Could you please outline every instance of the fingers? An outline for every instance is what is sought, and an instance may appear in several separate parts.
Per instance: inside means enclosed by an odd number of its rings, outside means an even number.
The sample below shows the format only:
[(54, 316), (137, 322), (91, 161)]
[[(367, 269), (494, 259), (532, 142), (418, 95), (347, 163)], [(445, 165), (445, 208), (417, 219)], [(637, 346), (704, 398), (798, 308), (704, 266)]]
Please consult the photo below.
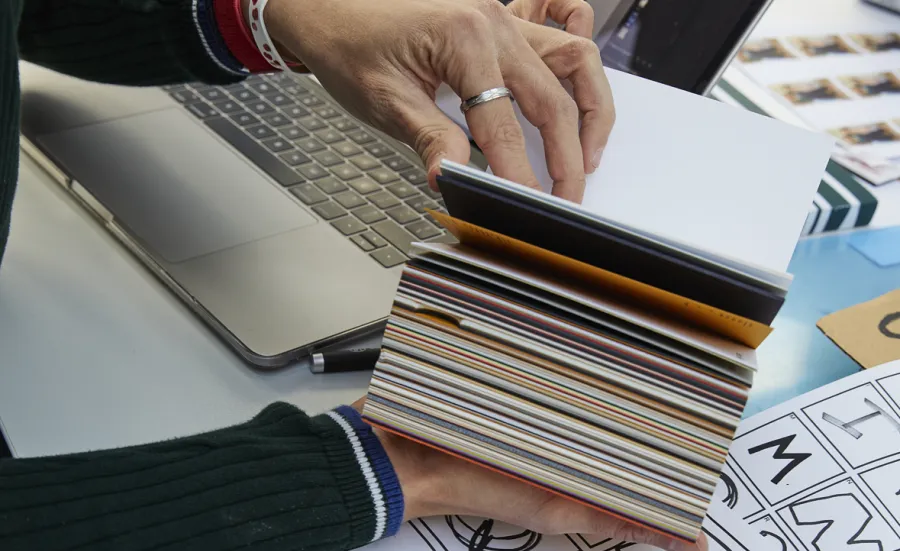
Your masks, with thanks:
[(590, 39), (593, 34), (594, 13), (589, 3), (584, 0), (515, 0), (507, 6), (513, 13), (517, 17), (533, 23), (543, 24), (548, 17), (555, 22), (565, 26), (567, 32), (582, 37)]
[(436, 176), (440, 173), (440, 161), (445, 159), (462, 164), (469, 163), (470, 147), (469, 139), (460, 127), (446, 116), (426, 94), (413, 94), (414, 98), (404, 102), (402, 119), (405, 131), (400, 140), (412, 145), (421, 158), (427, 173), (429, 184), (433, 190), (437, 190)]
[(580, 136), (584, 169), (587, 173), (591, 173), (598, 167), (615, 121), (615, 109), (611, 88), (604, 71), (598, 49), (592, 41), (569, 35), (558, 30), (525, 22), (519, 22), (519, 28), (525, 38), (557, 78), (568, 80), (572, 83), (574, 97), (581, 116), (581, 125)]
[(522, 44), (510, 44), (513, 55), (503, 57), (502, 65), (506, 79), (525, 118), (539, 130), (543, 139), (548, 171), (553, 183), (553, 194), (562, 198), (580, 203), (583, 197), (585, 181), (585, 173), (578, 127), (578, 107), (553, 74), (534, 51), (520, 38)]
[[(500, 69), (496, 44), (494, 39), (495, 33), (504, 33), (511, 25), (504, 19), (510, 17), (503, 6), (494, 0), (482, 4), (482, 11), (461, 10), (450, 24), (456, 26), (447, 34), (452, 40), (447, 47), (453, 52), (448, 57), (447, 70), (444, 79), (463, 101), (491, 89), (505, 86), (504, 77)], [(466, 118), (471, 135), (483, 152), (494, 173), (501, 177), (540, 190), (539, 183), (531, 167), (526, 153), (523, 133), (515, 114), (511, 101), (507, 98), (500, 98), (473, 107), (466, 112)]]

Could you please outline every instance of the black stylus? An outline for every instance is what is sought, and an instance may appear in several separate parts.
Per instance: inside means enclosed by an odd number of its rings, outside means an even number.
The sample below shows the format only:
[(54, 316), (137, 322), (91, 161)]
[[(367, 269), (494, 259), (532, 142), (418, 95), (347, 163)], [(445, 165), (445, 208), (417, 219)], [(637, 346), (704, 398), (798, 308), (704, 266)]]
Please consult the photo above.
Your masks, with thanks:
[(380, 348), (368, 347), (352, 347), (328, 351), (323, 351), (312, 355), (312, 364), (310, 368), (312, 373), (319, 374), (373, 370), (381, 352)]

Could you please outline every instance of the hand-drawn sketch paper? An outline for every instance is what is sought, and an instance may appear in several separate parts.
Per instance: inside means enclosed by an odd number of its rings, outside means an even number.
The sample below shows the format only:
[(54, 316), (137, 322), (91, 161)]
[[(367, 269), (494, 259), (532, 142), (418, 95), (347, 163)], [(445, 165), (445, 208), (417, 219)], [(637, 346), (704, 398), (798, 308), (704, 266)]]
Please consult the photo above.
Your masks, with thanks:
[(745, 420), (740, 426), (716, 491), (710, 516), (720, 515), (725, 508), (735, 513), (727, 522), (729, 530), (740, 530), (746, 522), (758, 538), (756, 551), (896, 551), (900, 550), (900, 361), (895, 361), (843, 379)]
[[(395, 537), (367, 546), (364, 551), (662, 551), (655, 547), (618, 540), (601, 535), (569, 535), (547, 536), (488, 519), (454, 516), (419, 519), (407, 523)], [(712, 514), (707, 517), (703, 527), (709, 543), (709, 551), (758, 551), (757, 535), (739, 518), (733, 517), (729, 511), (723, 509), (716, 519)]]

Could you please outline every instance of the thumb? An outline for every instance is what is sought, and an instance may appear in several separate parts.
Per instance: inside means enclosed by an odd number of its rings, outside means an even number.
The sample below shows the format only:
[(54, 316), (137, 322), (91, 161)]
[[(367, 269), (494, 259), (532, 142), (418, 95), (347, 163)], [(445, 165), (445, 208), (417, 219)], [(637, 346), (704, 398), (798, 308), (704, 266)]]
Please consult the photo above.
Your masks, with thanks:
[(407, 122), (405, 142), (412, 145), (422, 160), (428, 176), (429, 184), (433, 189), (437, 189), (436, 178), (440, 171), (440, 162), (444, 159), (462, 164), (468, 163), (470, 158), (470, 142), (464, 131), (441, 111), (432, 100), (415, 103), (404, 118)]

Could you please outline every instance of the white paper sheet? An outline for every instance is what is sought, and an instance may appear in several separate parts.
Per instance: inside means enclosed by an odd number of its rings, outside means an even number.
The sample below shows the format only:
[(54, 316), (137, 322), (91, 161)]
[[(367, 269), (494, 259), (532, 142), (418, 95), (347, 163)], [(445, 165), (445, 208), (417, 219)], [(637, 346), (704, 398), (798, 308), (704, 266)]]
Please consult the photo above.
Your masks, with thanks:
[(729, 530), (742, 530), (747, 524), (760, 539), (760, 546), (752, 551), (842, 551), (849, 549), (864, 551), (895, 551), (900, 549), (900, 360), (840, 380), (745, 420), (739, 428), (710, 512), (713, 517), (728, 509), (734, 514), (723, 523)]
[[(796, 127), (618, 71), (608, 70), (617, 110), (617, 120), (599, 170), (588, 177), (584, 206), (601, 216), (777, 272), (785, 272), (835, 140)], [(529, 157), (535, 170), (549, 189), (543, 145), (538, 131), (520, 116), (525, 131)], [(441, 88), (437, 104), (457, 123), (466, 124), (458, 109), (459, 99), (448, 88)]]
[[(404, 525), (396, 536), (365, 547), (365, 551), (471, 551), (475, 550), (502, 551), (662, 551), (655, 547), (610, 538), (604, 535), (583, 535), (545, 536), (503, 523), (494, 522), (479, 518), (453, 516), (418, 519)], [(728, 520), (729, 514), (724, 512), (725, 520), (711, 516), (707, 517), (703, 529), (707, 536), (710, 551), (758, 551), (753, 542), (758, 541), (758, 536), (739, 522)], [(490, 529), (474, 534), (486, 522), (490, 522)]]

